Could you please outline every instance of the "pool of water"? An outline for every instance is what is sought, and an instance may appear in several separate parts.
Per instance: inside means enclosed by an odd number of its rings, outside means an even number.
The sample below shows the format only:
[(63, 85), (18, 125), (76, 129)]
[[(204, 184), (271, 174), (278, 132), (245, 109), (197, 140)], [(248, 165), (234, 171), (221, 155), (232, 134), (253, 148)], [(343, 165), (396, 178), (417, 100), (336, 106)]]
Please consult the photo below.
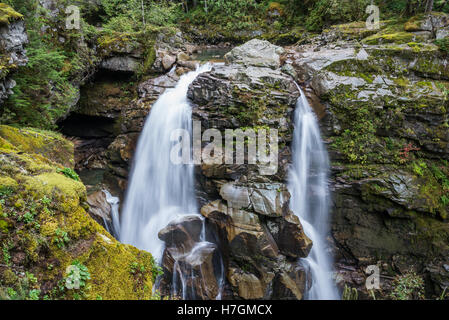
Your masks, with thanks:
[(224, 55), (229, 52), (232, 48), (228, 47), (224, 48), (215, 47), (211, 48), (207, 48), (201, 49), (196, 53), (192, 56), (192, 60), (200, 61), (219, 62), (224, 62)]

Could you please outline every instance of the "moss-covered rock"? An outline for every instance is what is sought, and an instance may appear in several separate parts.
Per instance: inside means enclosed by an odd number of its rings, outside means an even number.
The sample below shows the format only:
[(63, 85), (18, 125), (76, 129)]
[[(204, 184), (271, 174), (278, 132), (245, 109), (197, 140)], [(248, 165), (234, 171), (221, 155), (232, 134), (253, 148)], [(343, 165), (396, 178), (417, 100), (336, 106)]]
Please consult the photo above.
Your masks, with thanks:
[[(150, 299), (152, 295), (152, 287), (157, 271), (151, 254), (139, 250), (133, 247), (119, 243), (87, 214), (86, 190), (83, 184), (62, 174), (57, 163), (45, 157), (60, 149), (57, 142), (63, 143), (63, 138), (46, 133), (27, 130), (17, 140), (18, 129), (2, 126), (2, 132), (16, 133), (5, 137), (0, 149), (0, 201), (1, 205), (0, 230), (0, 245), (2, 249), (0, 269), (0, 296), (7, 298), (31, 299), (36, 298), (63, 299)], [(73, 277), (71, 270), (75, 268), (86, 270), (79, 289), (70, 287), (70, 282)], [(36, 135), (45, 141), (57, 139), (56, 143), (47, 143), (47, 149), (43, 150), (35, 141)], [(11, 137), (12, 143), (5, 142)]]
[[(323, 35), (330, 43), (326, 45), (307, 44), (298, 47), (294, 53), (287, 53), (286, 61), (290, 58), (300, 81), (307, 81), (328, 108), (322, 122), (323, 135), (327, 142), (332, 164), (332, 182), (334, 193), (332, 232), (337, 245), (336, 256), (338, 274), (346, 285), (359, 288), (359, 294), (365, 298), (370, 295), (356, 282), (366, 276), (363, 271), (368, 265), (376, 264), (380, 267), (381, 273), (392, 277), (413, 270), (426, 279), (426, 297), (433, 298), (440, 296), (449, 278), (449, 273), (443, 266), (449, 263), (448, 254), (449, 225), (447, 220), (449, 209), (449, 130), (447, 57), (432, 43), (433, 31), (404, 29), (404, 22), (386, 23), (373, 35), (366, 37), (361, 43), (354, 41), (341, 42), (342, 36), (334, 38)], [(381, 290), (375, 292), (377, 298), (387, 297), (392, 284), (386, 279), (381, 279)], [(354, 34), (346, 39), (357, 39)]]
[(8, 143), (18, 150), (30, 154), (38, 154), (46, 158), (66, 167), (74, 167), (73, 156), (74, 150), (73, 143), (67, 140), (57, 133), (49, 131), (46, 131), (29, 128), (22, 128), (20, 129), (4, 125), (0, 125), (0, 136)]

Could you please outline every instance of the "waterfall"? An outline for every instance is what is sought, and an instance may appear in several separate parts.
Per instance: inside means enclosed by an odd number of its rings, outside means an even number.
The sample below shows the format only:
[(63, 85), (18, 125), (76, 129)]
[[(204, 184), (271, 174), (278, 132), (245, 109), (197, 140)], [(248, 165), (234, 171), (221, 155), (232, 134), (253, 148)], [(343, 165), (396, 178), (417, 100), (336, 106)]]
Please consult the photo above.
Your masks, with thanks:
[(292, 148), (293, 160), (292, 166), (289, 172), (289, 190), (292, 196), (290, 205), (292, 210), (300, 219), (306, 234), (314, 242), (309, 256), (300, 261), (310, 270), (312, 281), (311, 287), (305, 297), (312, 300), (322, 300), (339, 299), (339, 294), (332, 278), (332, 256), (326, 245), (326, 238), (329, 233), (329, 191), (327, 182), (329, 167), (328, 155), (322, 141), (317, 119), (308, 102), (303, 92), (298, 85), (301, 95), (297, 102), (294, 118), (295, 128)]
[(121, 219), (120, 242), (131, 244), (143, 250), (150, 251), (159, 263), (163, 254), (164, 244), (158, 237), (158, 232), (180, 215), (198, 214), (194, 185), (194, 165), (177, 165), (172, 163), (170, 159), (170, 152), (176, 142), (170, 140), (173, 130), (185, 129), (191, 132), (192, 122), (191, 107), (187, 98), (188, 87), (200, 73), (211, 71), (211, 64), (206, 64), (182, 76), (175, 88), (167, 89), (152, 107), (140, 137), (135, 155), (128, 188)]
[[(186, 130), (192, 134), (192, 111), (187, 96), (188, 87), (200, 73), (211, 71), (212, 64), (206, 64), (182, 76), (175, 88), (169, 89), (164, 92), (153, 106), (140, 136), (135, 155), (128, 188), (121, 218), (119, 240), (151, 253), (158, 263), (162, 263), (165, 244), (158, 237), (158, 233), (168, 225), (176, 222), (191, 215), (199, 217), (202, 222), (202, 230), (198, 241), (190, 251), (170, 252), (174, 260), (171, 295), (187, 299), (197, 299), (198, 295), (194, 291), (193, 283), (198, 280), (192, 270), (187, 267), (181, 268), (180, 263), (194, 265), (200, 261), (201, 254), (210, 250), (216, 250), (216, 245), (206, 240), (206, 235), (204, 219), (198, 211), (194, 185), (194, 164), (190, 156), (190, 164), (175, 164), (171, 161), (170, 156), (173, 146), (179, 141), (173, 141), (171, 135), (175, 131)], [(221, 281), (224, 277), (224, 270), (222, 266), (219, 284), (217, 299), (221, 297), (223, 285)], [(115, 216), (114, 223), (119, 219)]]

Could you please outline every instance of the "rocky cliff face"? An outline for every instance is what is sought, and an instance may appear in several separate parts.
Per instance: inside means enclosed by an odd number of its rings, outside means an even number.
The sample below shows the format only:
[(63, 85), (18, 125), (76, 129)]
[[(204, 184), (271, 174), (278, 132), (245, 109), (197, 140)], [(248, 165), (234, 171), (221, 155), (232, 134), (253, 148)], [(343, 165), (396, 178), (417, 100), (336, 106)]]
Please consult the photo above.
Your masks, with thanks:
[[(307, 273), (291, 261), (308, 254), (310, 243), (302, 231), (301, 224), (288, 210), (289, 195), (285, 185), (288, 164), (291, 160), (290, 144), (292, 131), (291, 115), (298, 95), (293, 79), (304, 86), (306, 94), (320, 120), (332, 162), (331, 186), (333, 194), (332, 225), (332, 242), (336, 253), (337, 283), (358, 288), (360, 297), (367, 298), (365, 266), (378, 265), (381, 271), (381, 290), (374, 291), (377, 297), (389, 297), (393, 277), (414, 270), (426, 279), (426, 296), (433, 297), (441, 293), (448, 281), (448, 246), (449, 228), (447, 222), (448, 200), (448, 147), (447, 58), (432, 42), (445, 26), (434, 29), (406, 31), (406, 26), (383, 24), (380, 31), (366, 30), (360, 23), (335, 27), (301, 45), (282, 49), (261, 41), (253, 41), (230, 52), (227, 65), (216, 65), (211, 72), (200, 75), (191, 86), (188, 94), (193, 103), (193, 117), (201, 122), (203, 131), (209, 128), (225, 129), (243, 127), (279, 129), (279, 170), (275, 175), (264, 176), (257, 165), (203, 165), (196, 170), (198, 197), (209, 233), (209, 239), (219, 246), (226, 272), (225, 298), (284, 298), (301, 299), (307, 287)], [(108, 147), (106, 161), (111, 176), (122, 192), (126, 187), (128, 171), (137, 138), (151, 105), (166, 88), (173, 87), (185, 69), (194, 66), (177, 56), (177, 68), (166, 74), (143, 81), (136, 86), (137, 98), (125, 107), (119, 104), (121, 124), (120, 133)], [(219, 286), (216, 248), (202, 248), (198, 264), (188, 260), (181, 263), (182, 270), (191, 270), (207, 281), (189, 284), (204, 298), (215, 298)], [(169, 227), (160, 234), (161, 239), (170, 239), (164, 261), (166, 294), (170, 294), (170, 278), (173, 271), (173, 254), (189, 248), (179, 248), (179, 242), (194, 243), (198, 235), (198, 221), (187, 220)]]
[[(292, 79), (280, 69), (282, 49), (265, 41), (253, 40), (244, 45), (234, 49), (226, 55), (227, 64), (215, 66), (212, 71), (202, 74), (191, 84), (188, 94), (192, 101), (194, 119), (201, 122), (203, 132), (208, 128), (225, 129), (245, 127), (256, 128), (261, 127), (279, 129), (281, 142), (284, 146), (281, 151), (281, 169), (270, 175), (263, 175), (264, 166), (255, 164), (203, 165), (197, 168), (197, 186), (199, 201), (203, 206), (200, 213), (206, 218), (206, 228), (211, 236), (207, 239), (217, 245), (223, 261), (225, 289), (221, 297), (239, 299), (302, 299), (308, 282), (306, 269), (296, 263), (297, 258), (307, 256), (312, 245), (310, 239), (305, 235), (300, 222), (289, 208), (290, 195), (285, 184), (286, 178), (286, 167), (290, 156), (285, 144), (291, 140), (292, 124), (291, 117), (299, 92)], [(169, 241), (164, 257), (164, 291), (171, 293), (171, 279), (173, 272), (173, 260), (169, 255), (184, 242)], [(219, 266), (207, 257), (210, 251), (206, 251), (197, 269), (204, 270), (213, 269), (212, 275), (218, 273)], [(203, 279), (205, 288), (217, 288), (216, 277), (206, 275)], [(179, 233), (189, 233), (185, 223), (170, 227)], [(193, 266), (180, 266), (184, 272)], [(174, 239), (160, 235), (161, 239)]]
[[(381, 271), (381, 290), (374, 291), (377, 297), (388, 297), (394, 276), (413, 270), (426, 279), (426, 296), (435, 298), (449, 283), (449, 226), (447, 221), (449, 206), (449, 133), (448, 103), (449, 73), (447, 57), (432, 41), (448, 36), (448, 18), (444, 15), (412, 18), (408, 23), (382, 22), (380, 30), (368, 30), (360, 23), (336, 26), (315, 37), (303, 40), (301, 45), (281, 48), (264, 41), (254, 40), (229, 52), (226, 65), (216, 65), (211, 72), (200, 75), (191, 86), (188, 93), (193, 105), (193, 117), (201, 122), (203, 131), (210, 128), (225, 129), (247, 128), (279, 130), (279, 170), (273, 175), (264, 175), (260, 165), (203, 165), (196, 168), (197, 194), (208, 232), (207, 238), (218, 246), (225, 271), (225, 290), (222, 297), (244, 299), (274, 298), (301, 299), (307, 287), (307, 271), (294, 263), (298, 258), (306, 256), (313, 245), (304, 233), (301, 224), (288, 208), (290, 195), (286, 189), (287, 168), (291, 161), (292, 113), (299, 94), (294, 81), (302, 85), (319, 119), (332, 162), (331, 188), (333, 193), (332, 236), (330, 240), (336, 253), (337, 283), (358, 288), (361, 298), (369, 297), (365, 287), (365, 266), (378, 265)], [(77, 169), (101, 170), (103, 177), (93, 179), (92, 185), (105, 182), (116, 195), (124, 193), (136, 143), (151, 106), (166, 89), (174, 86), (182, 74), (196, 66), (190, 59), (193, 49), (176, 30), (167, 29), (144, 35), (138, 39), (129, 39), (124, 35), (100, 36), (88, 50), (93, 63), (73, 80), (77, 87), (89, 78), (81, 88), (80, 101), (72, 105), (70, 115), (62, 125), (65, 134), (77, 137), (75, 164)], [(9, 73), (25, 62), (23, 23), (15, 18), (0, 25), (0, 46), (5, 52), (6, 62), (0, 59), (0, 101), (6, 97), (13, 84)], [(162, 230), (159, 236), (168, 244), (164, 260), (166, 294), (170, 294), (170, 279), (174, 266), (173, 254), (188, 250), (199, 236), (199, 220), (189, 217)], [(3, 239), (12, 239), (14, 247), (9, 250), (14, 267), (31, 266), (51, 288), (55, 280), (46, 274), (36, 252), (47, 252), (58, 261), (61, 253), (52, 244), (40, 246), (23, 255), (25, 249), (9, 231), (23, 226), (8, 216), (1, 225)], [(203, 298), (211, 299), (218, 295), (217, 247), (203, 247), (197, 260), (184, 259), (179, 267), (193, 272), (206, 281), (189, 284)], [(78, 226), (86, 233), (79, 237), (77, 229), (69, 230), (70, 258), (82, 257), (89, 268), (97, 268), (85, 244), (90, 242), (104, 246), (115, 241), (89, 221)], [(28, 159), (25, 173), (10, 174), (7, 163), (2, 174), (13, 190), (18, 185), (15, 174), (23, 174), (32, 181), (55, 177), (54, 188), (64, 178), (52, 164), (44, 170)], [(37, 153), (30, 149), (15, 151), (18, 145), (24, 146), (23, 138), (4, 132), (4, 157), (24, 166), (23, 153)], [(68, 167), (73, 165), (71, 157), (46, 150), (44, 157)], [(73, 197), (83, 205), (87, 200), (81, 186), (73, 181), (70, 188), (78, 190)], [(6, 198), (6, 211), (25, 213), (23, 208), (14, 209), (18, 196), (14, 194), (16, 198)], [(90, 198), (92, 207), (108, 207), (103, 196)], [(123, 247), (126, 257), (141, 262), (139, 253)], [(74, 209), (84, 220), (85, 208), (81, 204)], [(18, 189), (17, 194), (27, 191), (42, 197), (44, 192)], [(137, 74), (144, 74), (138, 84), (131, 80)], [(54, 220), (44, 215), (41, 226)], [(47, 240), (59, 237), (54, 229)], [(65, 217), (69, 213), (61, 209), (57, 216)], [(70, 260), (64, 260), (61, 266), (66, 267)], [(50, 9), (54, 18), (59, 13)], [(112, 292), (100, 294), (112, 297)]]
[(21, 19), (21, 15), (5, 4), (0, 4), (0, 87), (0, 105), (12, 94), (12, 90), (15, 85), (12, 74), (16, 71), (18, 67), (26, 64), (28, 60), (26, 56), (26, 52), (24, 46), (28, 41), (27, 35), (24, 28), (24, 23)]
[(333, 220), (332, 231), (337, 253), (336, 264), (340, 280), (366, 294), (364, 269), (369, 265), (379, 265), (381, 273), (381, 289), (376, 294), (387, 298), (393, 276), (415, 270), (426, 279), (426, 293), (428, 297), (438, 296), (449, 283), (449, 225), (447, 221), (449, 209), (449, 154), (448, 105), (447, 92), (449, 76), (447, 58), (431, 41), (448, 28), (447, 16), (437, 15), (417, 22), (413, 19), (404, 25), (385, 25), (375, 34), (358, 24), (338, 26), (314, 39), (308, 44), (287, 49), (286, 63), (295, 69), (298, 81), (305, 83), (309, 88), (309, 97), (322, 120), (322, 130), (326, 137), (332, 161)]

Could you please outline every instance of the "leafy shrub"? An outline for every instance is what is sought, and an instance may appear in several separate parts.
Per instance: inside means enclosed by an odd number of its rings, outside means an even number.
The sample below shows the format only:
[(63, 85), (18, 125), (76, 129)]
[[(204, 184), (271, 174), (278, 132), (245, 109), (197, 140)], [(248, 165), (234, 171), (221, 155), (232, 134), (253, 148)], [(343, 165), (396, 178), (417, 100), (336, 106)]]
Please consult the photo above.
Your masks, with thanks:
[(74, 261), (73, 261), (70, 268), (68, 269), (70, 270), (65, 279), (65, 287), (68, 289), (76, 289), (76, 290), (84, 288), (86, 286), (87, 280), (91, 279), (90, 274), (87, 267), (77, 260), (76, 260)]
[(405, 274), (396, 277), (393, 284), (393, 290), (391, 293), (391, 298), (394, 300), (415, 300), (424, 298), (424, 283), (423, 279), (414, 272), (409, 272)]
[(67, 168), (61, 169), (56, 170), (60, 173), (61, 173), (67, 177), (72, 179), (76, 181), (80, 181), (79, 175), (78, 175), (73, 169), (65, 167)]
[[(27, 46), (27, 52), (28, 62), (26, 66), (20, 67), (14, 77), (17, 84), (13, 90), (14, 94), (10, 97), (0, 109), (1, 118), (0, 123), (9, 123), (49, 129), (54, 129), (56, 121), (66, 114), (76, 99), (77, 90), (71, 82), (81, 70), (81, 65), (90, 59), (80, 57), (84, 54), (78, 47), (78, 41), (80, 36), (79, 31), (61, 30), (60, 26), (62, 22), (57, 20), (59, 18), (50, 18), (47, 11), (34, 0), (14, 1), (14, 8), (24, 16), (29, 42)], [(64, 43), (57, 41), (59, 36), (65, 39)]]
[(265, 11), (265, 4), (257, 2), (256, 0), (218, 0), (214, 1), (207, 1), (207, 13), (204, 1), (201, 1), (201, 5), (197, 7), (193, 10), (187, 13), (188, 20), (198, 25), (202, 25), (206, 23), (220, 26), (230, 31), (235, 30), (253, 29), (259, 25), (258, 23), (260, 18)]
[(441, 196), (441, 199), (440, 199), (442, 203), (444, 206), (448, 206), (449, 204), (449, 197), (445, 195)]

